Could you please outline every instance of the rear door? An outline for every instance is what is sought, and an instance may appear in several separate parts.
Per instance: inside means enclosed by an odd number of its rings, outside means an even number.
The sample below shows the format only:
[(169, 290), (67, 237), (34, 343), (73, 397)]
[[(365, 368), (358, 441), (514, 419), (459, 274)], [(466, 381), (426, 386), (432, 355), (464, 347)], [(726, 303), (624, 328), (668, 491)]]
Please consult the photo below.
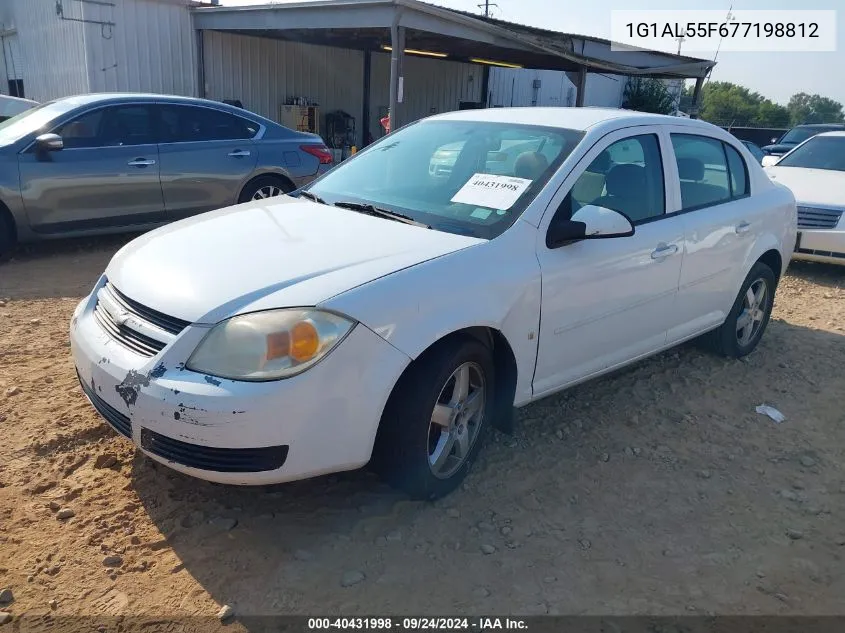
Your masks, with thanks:
[(235, 204), (242, 186), (257, 165), (257, 152), (252, 141), (262, 130), (262, 126), (248, 119), (220, 110), (204, 106), (175, 104), (158, 104), (157, 109), (161, 143), (158, 147), (161, 164), (161, 180), (167, 217), (173, 220)]
[(31, 227), (38, 232), (49, 233), (125, 226), (165, 221), (164, 204), (159, 177), (158, 151), (153, 132), (151, 104), (138, 103), (105, 106), (87, 110), (52, 130), (63, 138), (64, 149), (47, 153), (37, 153), (33, 145), (19, 155), (21, 193)]
[(675, 127), (670, 130), (671, 146), (679, 177), (680, 216), (685, 220), (684, 260), (675, 310), (677, 322), (669, 332), (669, 342), (679, 341), (721, 324), (730, 310), (738, 292), (748, 251), (753, 247), (754, 236), (760, 229), (765, 211), (752, 203), (750, 196), (748, 168), (740, 153), (730, 143), (681, 127)]

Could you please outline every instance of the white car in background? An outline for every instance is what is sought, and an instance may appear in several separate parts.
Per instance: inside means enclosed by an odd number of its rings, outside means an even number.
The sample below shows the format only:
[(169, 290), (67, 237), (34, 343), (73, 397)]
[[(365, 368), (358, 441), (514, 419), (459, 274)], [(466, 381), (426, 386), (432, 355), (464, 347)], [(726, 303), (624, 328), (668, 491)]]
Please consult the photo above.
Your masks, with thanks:
[(793, 259), (845, 265), (845, 131), (823, 133), (806, 140), (779, 160), (776, 165), (765, 168), (771, 180), (791, 188), (796, 198), (798, 206), (797, 221), (798, 234)]
[(7, 120), (31, 109), (39, 105), (38, 102), (22, 98), (5, 95), (0, 95), (0, 122)]
[[(773, 184), (740, 142), (729, 133), (698, 120), (592, 108), (519, 108), (463, 111), (436, 116), (395, 131), (297, 193), (202, 214), (150, 232), (122, 247), (71, 319), (72, 353), (83, 391), (109, 424), (152, 458), (188, 475), (229, 484), (271, 484), (372, 465), (386, 480), (417, 498), (434, 499), (454, 489), (466, 474), (490, 425), (508, 430), (515, 408), (702, 335), (718, 353), (739, 358), (755, 349), (768, 323), (778, 282), (786, 268), (795, 242), (795, 201), (788, 189)], [(445, 170), (430, 170), (445, 150), (457, 150)], [(525, 149), (512, 161), (501, 153), (521, 143)]]

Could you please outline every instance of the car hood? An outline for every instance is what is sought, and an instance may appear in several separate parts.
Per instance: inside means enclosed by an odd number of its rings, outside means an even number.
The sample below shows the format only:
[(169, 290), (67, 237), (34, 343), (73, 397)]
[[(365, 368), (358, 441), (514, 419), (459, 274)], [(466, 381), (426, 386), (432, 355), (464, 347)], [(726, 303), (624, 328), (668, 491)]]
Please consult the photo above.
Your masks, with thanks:
[(791, 189), (799, 205), (811, 205), (815, 204), (827, 206), (842, 207), (845, 203), (841, 193), (845, 188), (845, 172), (830, 170), (789, 167), (774, 165), (766, 168), (766, 172), (773, 181), (784, 185)]
[(284, 196), (202, 214), (155, 230), (128, 243), (113, 258), (106, 270), (107, 279), (127, 297), (162, 313), (195, 323), (214, 323), (233, 314), (277, 307), (313, 306), (347, 290), (402, 269), (486, 241), (481, 239), (441, 232)]
[(761, 148), (765, 152), (778, 155), (787, 153), (797, 146), (797, 144), (789, 143), (787, 144), (775, 144), (767, 145)]

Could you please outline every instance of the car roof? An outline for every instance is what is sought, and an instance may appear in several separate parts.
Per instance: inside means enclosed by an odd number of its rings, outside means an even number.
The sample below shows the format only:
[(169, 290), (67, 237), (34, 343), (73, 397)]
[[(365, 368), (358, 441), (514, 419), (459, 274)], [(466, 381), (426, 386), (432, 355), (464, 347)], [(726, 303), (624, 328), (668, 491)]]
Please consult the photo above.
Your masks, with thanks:
[(512, 108), (493, 108), (455, 111), (432, 116), (428, 120), (451, 120), (508, 123), (543, 126), (584, 131), (600, 125), (604, 125), (621, 128), (636, 125), (675, 125), (701, 129), (706, 128), (711, 130), (716, 126), (699, 120), (620, 109), (591, 107), (514, 107)]
[(279, 127), (279, 124), (256, 113), (242, 108), (238, 108), (222, 102), (198, 98), (164, 94), (142, 93), (91, 93), (71, 96), (55, 100), (68, 103), (74, 107), (102, 104), (145, 101), (163, 103), (181, 103), (195, 105), (203, 105), (248, 118), (256, 119), (266, 126)]
[(845, 124), (832, 124), (803, 124), (795, 126), (797, 128), (810, 128), (829, 129), (833, 130), (840, 129), (845, 130)]
[(825, 132), (815, 136), (819, 137), (832, 137), (845, 138), (845, 127), (841, 130)]

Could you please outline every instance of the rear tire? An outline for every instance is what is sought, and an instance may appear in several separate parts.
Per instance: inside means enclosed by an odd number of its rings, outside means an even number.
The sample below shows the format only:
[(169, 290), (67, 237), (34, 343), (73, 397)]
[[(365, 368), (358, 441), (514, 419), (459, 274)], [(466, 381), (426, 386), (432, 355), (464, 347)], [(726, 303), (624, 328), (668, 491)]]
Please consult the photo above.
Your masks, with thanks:
[(433, 500), (449, 493), (463, 481), (480, 449), (494, 411), (495, 393), (494, 366), (490, 349), (479, 341), (467, 338), (458, 338), (444, 341), (427, 350), (403, 375), (390, 397), (383, 413), (373, 453), (372, 467), (389, 484), (404, 491), (414, 499)]
[(246, 184), (239, 197), (238, 204), (243, 203), (253, 200), (258, 200), (283, 195), (289, 193), (295, 189), (291, 182), (283, 177), (272, 175), (266, 175), (255, 178)]
[(711, 351), (730, 358), (741, 358), (752, 352), (759, 343), (771, 317), (777, 282), (776, 276), (769, 266), (758, 261), (752, 268), (745, 280), (731, 311), (722, 326), (704, 336), (702, 340)]

